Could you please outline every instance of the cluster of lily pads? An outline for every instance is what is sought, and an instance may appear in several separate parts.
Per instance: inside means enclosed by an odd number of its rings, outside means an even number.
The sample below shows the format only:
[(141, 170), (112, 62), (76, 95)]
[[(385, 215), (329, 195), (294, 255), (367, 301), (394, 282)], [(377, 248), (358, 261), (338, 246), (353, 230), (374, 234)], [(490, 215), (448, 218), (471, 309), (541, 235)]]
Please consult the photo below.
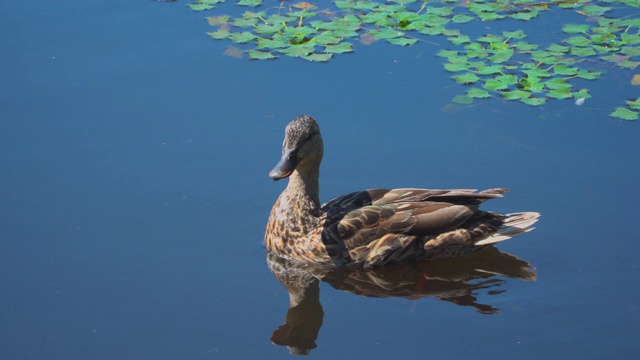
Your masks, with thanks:
[[(401, 46), (410, 46), (431, 36), (445, 37), (451, 46), (437, 54), (445, 60), (444, 67), (458, 83), (468, 85), (465, 95), (457, 97), (458, 102), (468, 102), (474, 99), (496, 96), (536, 106), (544, 103), (549, 99), (575, 98), (578, 103), (591, 96), (586, 89), (574, 89), (573, 79), (595, 80), (602, 72), (585, 67), (585, 63), (601, 62), (632, 70), (640, 64), (640, 17), (617, 18), (606, 14), (613, 12), (612, 4), (640, 8), (638, 0), (563, 0), (548, 2), (529, 0), (441, 0), (437, 2), (422, 0), (335, 0), (330, 8), (319, 10), (316, 5), (306, 2), (276, 2), (269, 8), (260, 0), (238, 0), (237, 5), (252, 8), (236, 18), (224, 15), (206, 18), (217, 29), (207, 34), (216, 39), (227, 39), (239, 44), (254, 45), (246, 51), (251, 59), (272, 59), (281, 55), (301, 58), (311, 61), (327, 61), (337, 54), (352, 52), (358, 41), (365, 44), (378, 40)], [(501, 19), (530, 20), (552, 6), (571, 9), (585, 18), (585, 24), (565, 24), (562, 29), (566, 37), (559, 42), (543, 46), (529, 42), (523, 30), (506, 31), (474, 38), (462, 33), (459, 25), (472, 21), (493, 21)], [(611, 116), (627, 119), (638, 118), (638, 99), (628, 102), (626, 107), (616, 109)], [(195, 10), (207, 10), (226, 0), (198, 0), (189, 6)], [(265, 10), (251, 11), (259, 7)]]

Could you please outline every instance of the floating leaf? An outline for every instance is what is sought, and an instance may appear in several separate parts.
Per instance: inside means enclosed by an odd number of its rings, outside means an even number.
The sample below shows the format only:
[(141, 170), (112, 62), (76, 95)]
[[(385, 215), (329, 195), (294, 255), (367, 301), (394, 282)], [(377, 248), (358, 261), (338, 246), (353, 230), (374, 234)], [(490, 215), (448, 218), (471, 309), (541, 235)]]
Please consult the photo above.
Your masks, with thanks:
[(526, 38), (526, 37), (525, 33), (521, 30), (518, 30), (514, 31), (505, 31), (501, 34), (504, 36), (511, 39), (521, 39)]
[(637, 120), (638, 118), (638, 112), (633, 111), (626, 108), (621, 107), (617, 107), (614, 112), (613, 112), (608, 116), (619, 118), (625, 120)]
[(579, 91), (573, 93), (573, 97), (576, 99), (584, 99), (591, 98), (591, 96), (588, 91), (589, 90), (583, 89)]
[(484, 89), (472, 88), (466, 92), (468, 97), (477, 98), (486, 98), (491, 97), (490, 93)]
[(254, 40), (258, 38), (257, 36), (249, 32), (245, 31), (244, 32), (238, 33), (233, 33), (229, 35), (229, 39), (237, 43), (247, 43)]
[(577, 74), (579, 70), (578, 68), (563, 66), (565, 65), (555, 65), (553, 69), (555, 74), (562, 75), (572, 76)]
[(640, 85), (640, 74), (634, 74), (630, 82), (632, 86), (633, 85)]
[(249, 50), (248, 53), (250, 59), (259, 60), (274, 59), (277, 57), (272, 54), (272, 53), (267, 51)]
[(546, 100), (545, 98), (541, 98), (529, 97), (530, 98), (526, 98), (520, 99), (521, 102), (531, 106), (538, 106), (543, 104), (547, 101)]
[(477, 72), (482, 75), (490, 75), (500, 73), (502, 72), (502, 66), (500, 65), (482, 65), (477, 67)]
[(404, 35), (404, 33), (393, 29), (376, 29), (369, 31), (370, 35), (374, 36), (379, 39), (387, 39), (396, 38)]
[(450, 37), (446, 38), (453, 44), (455, 45), (459, 45), (470, 42), (470, 37), (465, 35), (458, 35), (460, 36)]
[(278, 51), (284, 54), (295, 57), (299, 57), (306, 56), (310, 54), (314, 51), (313, 45), (303, 44), (301, 45), (293, 45), (286, 48), (280, 49), (278, 49)]
[(203, 3), (199, 3), (197, 4), (189, 4), (189, 7), (193, 10), (197, 11), (201, 11), (208, 10), (213, 8), (213, 6), (208, 4)]
[(339, 53), (352, 52), (353, 50), (353, 45), (349, 43), (345, 42), (344, 42), (337, 45), (327, 45), (325, 48), (325, 53)]
[(508, 88), (508, 85), (495, 79), (490, 79), (486, 80), (483, 86), (483, 88), (484, 88), (491, 91), (503, 90)]
[(447, 63), (443, 65), (447, 71), (454, 72), (462, 71), (467, 70), (467, 64), (465, 63)]
[(246, 6), (250, 6), (255, 7), (261, 4), (262, 2), (262, 0), (239, 0), (237, 4), (239, 5)]
[(603, 7), (596, 5), (587, 5), (583, 7), (582, 8), (581, 13), (588, 16), (598, 16), (602, 15), (606, 12), (610, 11), (612, 9), (609, 7)]
[(563, 31), (570, 34), (585, 33), (589, 30), (590, 26), (582, 24), (578, 25), (572, 24), (567, 24), (563, 27)]
[(332, 55), (333, 54), (319, 53), (315, 53), (313, 54), (300, 56), (304, 59), (310, 61), (325, 62), (331, 59)]
[(224, 29), (220, 29), (213, 32), (209, 32), (206, 34), (213, 38), (218, 39), (223, 39), (229, 37), (231, 34), (228, 30)]
[(474, 74), (472, 73), (466, 73), (466, 74), (454, 76), (453, 77), (456, 81), (462, 84), (471, 84), (476, 82), (480, 80), (480, 78)]
[(387, 39), (388, 42), (395, 45), (406, 46), (413, 45), (416, 41), (417, 43), (417, 39), (413, 38), (401, 37), (397, 38), (395, 38)]
[(571, 91), (568, 89), (562, 88), (564, 89), (555, 89), (548, 92), (547, 95), (549, 97), (559, 99), (563, 99), (571, 97)]
[(625, 102), (633, 109), (635, 109), (640, 110), (640, 98), (636, 98), (635, 100), (629, 100)]
[(591, 47), (573, 47), (575, 48), (571, 48), (571, 54), (573, 55), (582, 57), (593, 56), (597, 54), (595, 50)]
[(527, 91), (518, 90), (514, 90), (512, 91), (505, 91), (501, 92), (501, 94), (505, 99), (510, 100), (520, 100), (531, 97), (531, 93)]
[(589, 39), (582, 36), (576, 36), (565, 39), (565, 42), (571, 45), (576, 46), (584, 47), (589, 46), (592, 44), (592, 40)]

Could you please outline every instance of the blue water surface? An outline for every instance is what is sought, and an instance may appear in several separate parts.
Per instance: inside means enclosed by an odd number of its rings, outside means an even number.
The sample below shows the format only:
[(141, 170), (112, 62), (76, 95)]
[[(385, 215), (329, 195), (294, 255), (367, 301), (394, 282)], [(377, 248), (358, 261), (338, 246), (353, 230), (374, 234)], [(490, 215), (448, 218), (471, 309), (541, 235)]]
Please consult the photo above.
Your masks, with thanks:
[[(268, 269), (262, 239), (269, 210), (286, 183), (273, 183), (266, 175), (279, 158), (284, 126), (297, 114), (308, 113), (317, 119), (324, 133), (325, 153), (321, 179), (321, 199), (325, 201), (347, 192), (374, 187), (479, 188), (510, 187), (507, 197), (486, 203), (486, 208), (499, 212), (537, 211), (543, 214), (536, 230), (498, 247), (532, 264), (538, 276), (535, 282), (498, 276), (500, 291), (476, 291), (474, 297), (500, 311), (490, 316), (435, 295), (417, 299), (364, 297), (320, 283), (320, 296), (324, 317), (309, 357), (367, 359), (412, 358), (456, 359), (635, 358), (640, 354), (640, 236), (636, 228), (640, 161), (638, 124), (618, 121), (606, 115), (639, 92), (628, 83), (634, 71), (606, 68), (606, 77), (587, 84), (593, 96), (580, 108), (572, 100), (552, 101), (540, 109), (496, 99), (451, 107), (451, 99), (465, 90), (451, 80), (434, 54), (447, 46), (443, 39), (402, 49), (379, 42), (321, 64), (286, 58), (270, 61), (239, 60), (221, 54), (230, 43), (208, 39), (205, 15), (188, 10), (185, 2), (163, 3), (141, 0), (8, 1), (1, 5), (0, 115), (0, 359), (277, 359), (290, 357), (288, 348), (271, 344), (272, 334), (285, 322), (290, 296)], [(567, 13), (552, 14), (547, 19), (550, 25)], [(540, 39), (553, 38), (553, 32), (540, 31)], [(486, 23), (482, 31), (503, 25)]]

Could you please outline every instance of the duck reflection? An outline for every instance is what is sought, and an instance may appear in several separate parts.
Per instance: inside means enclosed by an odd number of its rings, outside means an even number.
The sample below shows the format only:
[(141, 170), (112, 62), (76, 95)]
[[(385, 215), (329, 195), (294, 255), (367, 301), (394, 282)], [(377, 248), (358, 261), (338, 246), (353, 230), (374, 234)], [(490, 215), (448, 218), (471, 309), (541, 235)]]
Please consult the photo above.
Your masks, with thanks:
[(291, 354), (306, 355), (316, 347), (315, 341), (323, 322), (324, 312), (320, 302), (319, 280), (324, 281), (336, 289), (350, 292), (357, 295), (376, 298), (395, 297), (418, 299), (429, 296), (461, 306), (468, 306), (483, 314), (494, 314), (500, 310), (488, 304), (482, 304), (477, 301), (478, 293), (483, 292), (489, 295), (499, 295), (507, 290), (502, 288), (506, 281), (505, 277), (527, 280), (535, 280), (536, 275), (529, 263), (514, 256), (500, 251), (496, 248), (490, 247), (476, 254), (466, 257), (373, 269), (329, 269), (312, 266), (281, 258), (271, 253), (267, 254), (267, 262), (270, 270), (289, 293), (289, 306), (284, 323), (272, 334), (271, 341), (275, 344), (288, 347)]

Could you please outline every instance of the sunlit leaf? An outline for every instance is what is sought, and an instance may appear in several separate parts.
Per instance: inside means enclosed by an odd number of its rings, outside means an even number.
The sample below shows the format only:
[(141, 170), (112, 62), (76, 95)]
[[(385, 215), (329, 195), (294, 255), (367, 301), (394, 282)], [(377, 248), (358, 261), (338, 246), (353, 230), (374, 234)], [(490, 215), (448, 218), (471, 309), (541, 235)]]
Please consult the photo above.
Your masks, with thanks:
[(388, 42), (395, 45), (406, 46), (413, 45), (416, 41), (417, 43), (417, 39), (413, 38), (401, 37), (397, 38), (393, 38), (387, 39)]
[(466, 73), (466, 74), (454, 76), (453, 77), (458, 83), (465, 84), (471, 84), (476, 82), (480, 80), (478, 76), (473, 73)]
[(631, 82), (630, 80), (631, 85), (640, 85), (640, 74), (634, 74), (632, 77)]
[(576, 46), (584, 47), (589, 46), (592, 44), (592, 40), (589, 39), (582, 36), (576, 36), (565, 39), (565, 42), (571, 45)]
[(553, 69), (555, 74), (562, 75), (570, 76), (575, 75), (578, 73), (579, 69), (577, 68), (564, 66), (562, 65), (555, 65)]
[(491, 91), (503, 90), (508, 88), (508, 85), (495, 79), (490, 79), (486, 80), (483, 86), (483, 88), (484, 88)]
[(506, 99), (509, 100), (519, 100), (531, 97), (531, 93), (526, 91), (518, 90), (514, 90), (512, 91), (503, 91), (499, 93)]
[(582, 69), (578, 71), (577, 76), (583, 79), (588, 80), (593, 80), (599, 77), (602, 73), (598, 71), (592, 70), (582, 70)]
[(573, 93), (573, 97), (576, 99), (585, 99), (590, 98), (592, 97), (586, 88), (581, 90)]
[(325, 53), (341, 53), (352, 52), (353, 50), (353, 45), (349, 43), (345, 42), (335, 45), (327, 45), (325, 48)]
[(467, 70), (467, 64), (465, 63), (447, 63), (443, 65), (447, 71), (453, 72), (457, 72)]
[(547, 50), (551, 52), (561, 53), (565, 53), (569, 51), (570, 51), (571, 48), (570, 47), (557, 44), (551, 44), (551, 45), (547, 47)]
[(550, 90), (547, 94), (548, 97), (559, 99), (563, 99), (571, 97), (571, 91), (568, 89), (553, 89), (555, 90)]
[(638, 112), (633, 111), (626, 108), (621, 107), (617, 107), (609, 116), (619, 118), (625, 120), (637, 120), (638, 118)]
[(630, 100), (626, 101), (627, 105), (629, 105), (630, 108), (640, 110), (640, 98), (636, 98), (635, 100)]
[(583, 7), (582, 8), (581, 12), (588, 16), (599, 16), (611, 10), (611, 8), (609, 7), (603, 7), (596, 5), (587, 5)]
[(252, 41), (258, 38), (257, 36), (249, 32), (245, 31), (244, 32), (236, 33), (232, 33), (228, 38), (237, 43), (247, 43)]
[(456, 57), (458, 56), (458, 52), (457, 51), (447, 50), (441, 50), (435, 55), (446, 58)]
[(331, 59), (332, 55), (333, 54), (319, 53), (313, 53), (315, 54), (306, 55), (302, 55), (301, 57), (306, 60), (311, 61), (321, 62), (325, 62)]
[(201, 11), (208, 10), (213, 8), (213, 6), (208, 4), (202, 3), (198, 3), (196, 4), (189, 4), (189, 7), (193, 10), (197, 11)]
[(518, 30), (514, 31), (505, 31), (501, 34), (504, 36), (511, 39), (521, 39), (526, 38), (526, 37), (525, 33), (521, 30)]
[(385, 29), (379, 29), (371, 30), (369, 33), (379, 39), (387, 39), (396, 38), (404, 35), (404, 33), (393, 29), (387, 29), (389, 28)]
[(280, 49), (277, 50), (282, 53), (293, 57), (297, 57), (306, 56), (312, 53), (313, 53), (314, 49), (312, 45), (309, 45), (304, 44), (300, 45), (293, 45), (286, 48)]
[(521, 12), (513, 14), (509, 14), (508, 17), (518, 20), (528, 21), (529, 20), (538, 15), (538, 11), (532, 10), (534, 11)]
[(483, 65), (477, 67), (477, 72), (482, 75), (488, 75), (500, 73), (502, 72), (502, 66), (500, 65)]
[(595, 50), (591, 47), (573, 47), (575, 48), (571, 48), (571, 54), (573, 55), (582, 57), (593, 56), (597, 54)]
[(523, 41), (515, 43), (514, 45), (520, 52), (531, 51), (536, 49), (540, 46), (533, 44), (529, 43)]
[(469, 36), (463, 35), (458, 35), (460, 36), (450, 37), (446, 38), (453, 44), (455, 45), (459, 45), (470, 42), (470, 40)]
[(213, 38), (218, 39), (223, 39), (228, 38), (231, 34), (228, 30), (224, 29), (219, 29), (213, 32), (209, 32), (206, 34)]
[(479, 89), (474, 87), (467, 91), (466, 95), (469, 97), (476, 98), (486, 98), (491, 97), (490, 93), (487, 91), (483, 89)]
[(565, 79), (561, 78), (553, 78), (545, 82), (545, 86), (549, 89), (554, 89), (558, 90), (563, 89), (567, 89), (571, 87), (571, 86)]
[(640, 56), (640, 46), (636, 46), (634, 47), (632, 46), (627, 46), (629, 47), (622, 48), (620, 52), (626, 55), (633, 56)]
[(529, 97), (530, 98), (526, 98), (520, 99), (521, 102), (531, 106), (538, 106), (543, 104), (547, 101), (546, 100), (545, 98), (541, 98)]
[(583, 24), (578, 25), (574, 24), (568, 24), (564, 25), (563, 30), (565, 33), (574, 34), (581, 33), (585, 33), (591, 28), (587, 25)]
[(502, 63), (509, 60), (513, 54), (515, 52), (511, 49), (506, 49), (504, 50), (496, 51), (492, 57), (491, 55), (488, 59), (494, 63)]
[(250, 6), (255, 7), (261, 4), (262, 2), (262, 0), (239, 0), (237, 4), (239, 5), (246, 6)]
[(276, 58), (272, 53), (267, 51), (249, 50), (248, 53), (250, 59), (259, 60), (275, 59)]

